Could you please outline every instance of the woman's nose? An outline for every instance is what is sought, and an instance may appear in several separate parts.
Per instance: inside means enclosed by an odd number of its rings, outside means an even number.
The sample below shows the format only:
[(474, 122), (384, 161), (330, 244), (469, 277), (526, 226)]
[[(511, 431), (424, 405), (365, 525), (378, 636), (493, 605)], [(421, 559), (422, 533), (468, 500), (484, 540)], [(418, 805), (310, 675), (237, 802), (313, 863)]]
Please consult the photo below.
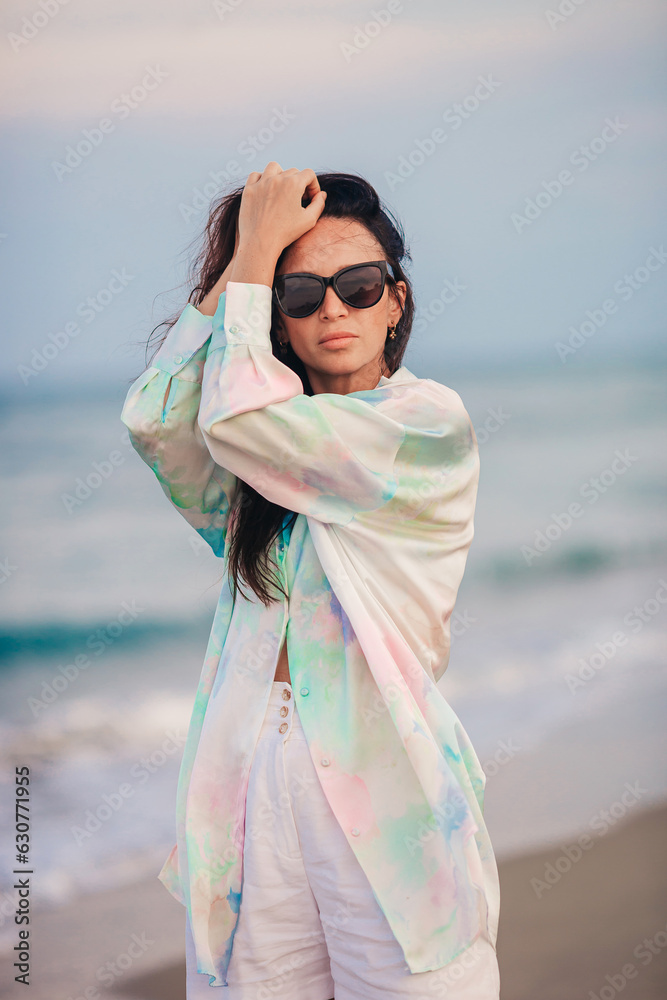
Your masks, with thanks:
[(326, 289), (325, 295), (320, 310), (322, 316), (326, 318), (332, 318), (347, 314), (347, 307), (344, 302), (340, 299), (331, 286)]

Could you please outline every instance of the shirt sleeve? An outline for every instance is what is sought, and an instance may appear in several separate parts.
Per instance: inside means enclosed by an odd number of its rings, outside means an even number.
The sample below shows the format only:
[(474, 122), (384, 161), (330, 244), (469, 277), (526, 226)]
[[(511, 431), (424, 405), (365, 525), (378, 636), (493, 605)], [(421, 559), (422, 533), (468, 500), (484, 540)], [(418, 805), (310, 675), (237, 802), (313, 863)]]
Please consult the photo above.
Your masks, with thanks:
[[(272, 502), (327, 523), (346, 524), (360, 514), (390, 507), (393, 498), (404, 515), (415, 516), (427, 505), (423, 497), (413, 499), (412, 492), (426, 474), (435, 493), (458, 491), (446, 473), (459, 458), (465, 460), (472, 446), (469, 420), (456, 393), (428, 380), (414, 379), (413, 385), (392, 386), (388, 381), (380, 388), (343, 394), (332, 393), (304, 394), (301, 378), (273, 354), (270, 336), (272, 290), (267, 285), (229, 281), (213, 318), (211, 342), (204, 366), (199, 422), (204, 440), (213, 458)], [(440, 388), (450, 395), (444, 401)]]
[(188, 303), (162, 344), (151, 365), (129, 388), (120, 418), (128, 429), (132, 445), (142, 459), (154, 472), (169, 500), (219, 556), (223, 555), (229, 511), (238, 483), (235, 475), (216, 463), (204, 441), (197, 420), (201, 396), (201, 386), (205, 357), (211, 334), (211, 319)]

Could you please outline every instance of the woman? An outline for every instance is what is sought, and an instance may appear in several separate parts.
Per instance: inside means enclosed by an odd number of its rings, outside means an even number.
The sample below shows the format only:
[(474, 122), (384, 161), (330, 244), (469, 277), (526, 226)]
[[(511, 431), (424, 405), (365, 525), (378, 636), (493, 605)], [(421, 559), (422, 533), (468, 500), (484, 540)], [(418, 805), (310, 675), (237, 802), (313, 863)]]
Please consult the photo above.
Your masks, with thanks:
[(407, 255), (402, 234), (366, 181), (353, 175), (287, 169), (272, 162), (223, 200), (211, 216), (199, 284), (148, 368), (129, 389), (122, 416), (137, 451), (156, 474), (166, 494), (226, 567), (179, 777), (176, 844), (158, 877), (187, 910), (188, 999), (210, 996), (209, 986), (223, 986), (231, 1000), (270, 997), (313, 1000), (441, 996), (497, 1000), (499, 988), (495, 950), (499, 900), (496, 864), (482, 815), (484, 774), (462, 726), (436, 686), (449, 661), (449, 622), (472, 536), (479, 467), (475, 434), (458, 393), (401, 366), (413, 315), (413, 292), (400, 263)]

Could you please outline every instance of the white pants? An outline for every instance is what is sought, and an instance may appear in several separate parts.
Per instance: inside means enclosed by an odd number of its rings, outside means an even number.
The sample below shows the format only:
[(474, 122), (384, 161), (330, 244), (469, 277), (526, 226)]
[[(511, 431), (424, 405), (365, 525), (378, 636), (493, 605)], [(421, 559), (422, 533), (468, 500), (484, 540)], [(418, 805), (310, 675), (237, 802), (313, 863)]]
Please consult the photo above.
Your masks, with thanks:
[(215, 1000), (219, 992), (222, 1000), (373, 1000), (442, 997), (452, 1000), (498, 1000), (500, 987), (496, 953), (489, 941), (480, 937), (461, 956), (439, 970), (412, 974), (364, 873), (322, 791), (295, 705), (290, 683), (275, 681), (251, 766), (247, 796), (242, 897), (226, 987), (209, 987), (209, 975), (197, 973), (190, 925), (186, 920), (187, 1000)]

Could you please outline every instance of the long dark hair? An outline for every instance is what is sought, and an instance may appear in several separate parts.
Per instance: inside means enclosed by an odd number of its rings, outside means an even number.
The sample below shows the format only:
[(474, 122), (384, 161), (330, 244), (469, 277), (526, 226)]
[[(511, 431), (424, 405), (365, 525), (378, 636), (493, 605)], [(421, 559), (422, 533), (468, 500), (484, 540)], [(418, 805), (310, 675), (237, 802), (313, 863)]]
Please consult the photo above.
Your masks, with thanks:
[[(405, 282), (406, 294), (401, 316), (395, 328), (395, 339), (385, 339), (384, 362), (391, 376), (401, 365), (411, 331), (414, 312), (414, 300), (411, 284), (402, 267), (403, 262), (411, 259), (401, 224), (381, 202), (377, 193), (368, 181), (355, 174), (336, 172), (317, 173), (320, 188), (328, 193), (321, 217), (349, 218), (360, 222), (376, 238), (393, 270), (395, 280)], [(285, 515), (290, 514), (286, 525), (293, 525), (297, 514), (267, 499), (240, 479), (239, 486), (229, 516), (227, 540), (228, 573), (233, 583), (234, 602), (239, 589), (245, 599), (240, 580), (241, 576), (265, 605), (276, 599), (270, 590), (272, 584), (286, 597), (277, 575), (269, 576), (270, 551), (282, 528)], [(201, 248), (190, 265), (188, 285), (196, 282), (187, 300), (195, 306), (199, 305), (223, 273), (232, 258), (236, 239), (236, 226), (244, 184), (213, 202), (203, 236)], [(276, 307), (274, 303), (270, 333), (273, 353), (300, 377), (306, 395), (314, 395), (304, 365), (288, 344), (286, 353), (280, 353), (278, 344)], [(158, 350), (178, 316), (157, 325), (146, 344), (147, 353), (153, 335), (161, 325), (168, 328), (155, 345)], [(396, 295), (389, 275), (387, 281), (390, 294)], [(284, 248), (276, 267), (282, 263), (288, 248)]]

